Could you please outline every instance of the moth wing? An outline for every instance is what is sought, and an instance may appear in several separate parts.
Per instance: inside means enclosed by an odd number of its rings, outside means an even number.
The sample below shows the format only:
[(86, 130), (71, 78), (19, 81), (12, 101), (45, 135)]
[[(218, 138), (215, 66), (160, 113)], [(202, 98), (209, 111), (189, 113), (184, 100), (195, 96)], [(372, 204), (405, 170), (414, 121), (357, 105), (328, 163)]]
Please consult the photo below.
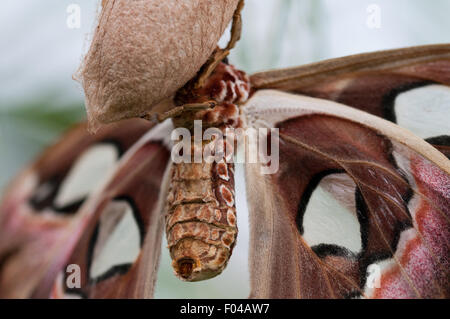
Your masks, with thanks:
[(425, 139), (450, 158), (450, 88), (450, 44), (416, 47), (362, 54), (329, 60), (299, 67), (258, 73), (251, 76), (252, 86), (256, 89), (275, 89), (335, 101), (370, 113), (391, 121), (410, 130), (418, 136)]
[[(270, 90), (259, 90), (243, 107), (243, 116), (248, 128), (278, 128), (278, 138), (274, 130), (269, 134), (270, 157), (279, 152), (278, 170), (276, 156), (268, 159), (262, 156), (257, 163), (251, 163), (247, 157), (246, 177), (250, 219), (250, 240), (251, 298), (348, 298), (357, 297), (380, 298), (428, 298), (449, 297), (450, 197), (450, 162), (445, 156), (423, 140), (394, 124), (375, 116), (335, 102)], [(253, 148), (247, 138), (247, 152)]]
[(81, 124), (73, 128), (54, 145), (49, 148), (11, 183), (4, 195), (0, 205), (0, 297), (8, 298), (48, 297), (55, 276), (67, 259), (70, 248), (79, 236), (79, 231), (91, 216), (86, 208), (87, 200), (108, 178), (113, 173), (122, 157), (152, 126), (148, 121), (134, 119), (103, 127), (94, 136), (88, 133), (86, 124)]
[(103, 186), (89, 200), (83, 208), (83, 215), (88, 216), (80, 225), (75, 225), (73, 229), (78, 235), (53, 285), (51, 293), (51, 298), (152, 298), (160, 254), (163, 225), (163, 211), (169, 182), (170, 160), (170, 146), (168, 141), (173, 123), (169, 120), (155, 127), (140, 139), (122, 158), (115, 171)]

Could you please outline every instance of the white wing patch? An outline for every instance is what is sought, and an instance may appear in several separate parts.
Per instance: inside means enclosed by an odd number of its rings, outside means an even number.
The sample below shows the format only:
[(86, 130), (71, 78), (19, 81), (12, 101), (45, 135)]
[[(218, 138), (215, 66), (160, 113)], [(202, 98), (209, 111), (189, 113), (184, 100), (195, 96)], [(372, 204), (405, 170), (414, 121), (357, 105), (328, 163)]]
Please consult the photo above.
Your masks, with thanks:
[(63, 207), (75, 202), (81, 200), (90, 194), (107, 176), (118, 160), (119, 156), (117, 148), (111, 144), (98, 144), (91, 147), (81, 154), (70, 170), (65, 179), (62, 183), (59, 191), (55, 199), (54, 204), (57, 207)]
[(441, 85), (431, 85), (423, 87), (417, 88), (398, 95), (395, 101), (395, 112), (398, 125), (408, 129), (421, 138), (426, 138), (450, 134), (450, 87)]
[(329, 244), (341, 246), (355, 253), (361, 252), (362, 246), (360, 225), (356, 215), (355, 192), (355, 185), (353, 181), (347, 174), (342, 173), (340, 174), (331, 174), (323, 178), (311, 195), (303, 219), (303, 236), (307, 243), (311, 246), (322, 244)]
[(96, 278), (102, 275), (115, 266), (127, 264), (132, 264), (137, 259), (140, 252), (141, 244), (141, 237), (138, 224), (133, 214), (133, 209), (127, 201), (123, 200), (118, 200), (110, 202), (103, 212), (100, 218), (97, 238), (94, 246), (92, 262), (90, 269), (90, 278)]

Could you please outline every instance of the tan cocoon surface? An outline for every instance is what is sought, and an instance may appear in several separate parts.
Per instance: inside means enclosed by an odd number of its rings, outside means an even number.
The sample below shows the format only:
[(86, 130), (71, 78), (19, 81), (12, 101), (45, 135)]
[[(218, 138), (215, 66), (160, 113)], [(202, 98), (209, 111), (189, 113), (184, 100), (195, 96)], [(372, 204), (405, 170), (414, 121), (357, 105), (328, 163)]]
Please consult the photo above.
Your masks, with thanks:
[(91, 127), (99, 123), (107, 123), (126, 118), (141, 116), (163, 100), (170, 97), (189, 80), (193, 78), (212, 53), (225, 29), (231, 20), (238, 0), (103, 0), (103, 7), (91, 46), (82, 64), (78, 75), (85, 92), (88, 117)]

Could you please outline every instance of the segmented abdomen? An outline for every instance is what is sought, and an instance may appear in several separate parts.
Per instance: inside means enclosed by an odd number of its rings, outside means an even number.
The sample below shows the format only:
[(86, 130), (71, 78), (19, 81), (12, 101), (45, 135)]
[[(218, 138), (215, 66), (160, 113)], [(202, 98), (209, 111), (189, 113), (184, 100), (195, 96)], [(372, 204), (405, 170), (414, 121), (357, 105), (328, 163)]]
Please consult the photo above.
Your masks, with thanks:
[[(218, 154), (213, 163), (187, 163), (173, 164), (170, 189), (167, 201), (166, 234), (174, 269), (178, 277), (187, 281), (196, 281), (211, 278), (221, 273), (225, 267), (231, 255), (237, 237), (236, 215), (234, 185), (234, 163), (226, 161), (225, 154), (221, 159)], [(173, 119), (176, 127), (192, 127), (195, 120), (201, 120), (204, 127), (214, 127), (219, 129), (224, 133), (227, 128), (239, 127), (239, 103), (244, 103), (250, 95), (250, 82), (245, 73), (236, 69), (230, 65), (220, 63), (202, 88), (179, 92), (177, 99), (185, 103), (199, 103), (212, 100), (217, 104), (213, 109), (201, 110), (192, 114), (187, 113)], [(202, 154), (206, 147), (216, 150), (216, 146), (223, 146), (222, 154), (225, 148), (228, 155), (229, 145), (233, 149), (235, 141), (224, 139), (202, 144)]]
[(171, 184), (167, 200), (166, 230), (167, 240), (172, 260), (172, 264), (177, 276), (186, 281), (198, 281), (213, 277), (221, 273), (225, 267), (232, 252), (237, 234), (236, 216), (234, 186), (234, 163), (227, 163), (223, 158), (220, 162), (206, 163), (185, 163), (173, 164), (171, 175)]

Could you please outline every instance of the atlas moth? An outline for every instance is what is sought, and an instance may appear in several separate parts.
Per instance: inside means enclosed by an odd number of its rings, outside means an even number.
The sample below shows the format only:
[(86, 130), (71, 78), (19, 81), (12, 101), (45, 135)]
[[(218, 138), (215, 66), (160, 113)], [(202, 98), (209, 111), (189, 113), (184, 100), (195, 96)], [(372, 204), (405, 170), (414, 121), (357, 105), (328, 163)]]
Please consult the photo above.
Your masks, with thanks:
[[(143, 119), (128, 119), (99, 128), (95, 135), (89, 134), (87, 124), (81, 124), (71, 130), (14, 180), (4, 195), (0, 208), (0, 297), (148, 298), (153, 295), (163, 230), (165, 228), (176, 274), (183, 280), (194, 281), (218, 275), (227, 264), (237, 237), (233, 163), (224, 159), (218, 163), (172, 163), (167, 139), (174, 127), (192, 128), (193, 120), (201, 120), (206, 126), (229, 127), (278, 128), (279, 170), (273, 174), (261, 174), (261, 163), (245, 163), (245, 171), (251, 229), (250, 246), (251, 298), (448, 298), (450, 294), (449, 278), (450, 216), (450, 44), (432, 45), (355, 55), (303, 66), (248, 75), (223, 60), (239, 38), (241, 2), (235, 1), (231, 41), (225, 49), (216, 49), (193, 78), (175, 91), (169, 100), (163, 98), (140, 115)], [(71, 289), (65, 285), (64, 268), (74, 263), (81, 268), (81, 287)], [(105, 8), (100, 18), (100, 24), (121, 2), (103, 1)], [(373, 268), (379, 269), (376, 285), (368, 281)], [(109, 122), (108, 114), (102, 112), (94, 122)], [(123, 115), (115, 113), (112, 120)]]

